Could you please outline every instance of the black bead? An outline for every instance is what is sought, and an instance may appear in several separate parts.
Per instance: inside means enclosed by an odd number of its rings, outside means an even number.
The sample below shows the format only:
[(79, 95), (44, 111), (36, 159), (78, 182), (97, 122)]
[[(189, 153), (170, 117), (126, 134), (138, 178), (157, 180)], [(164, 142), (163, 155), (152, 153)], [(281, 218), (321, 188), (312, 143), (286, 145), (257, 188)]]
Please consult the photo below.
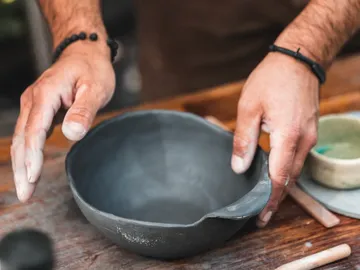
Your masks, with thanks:
[(111, 39), (109, 39), (108, 38), (107, 43), (111, 48), (115, 42)]
[(59, 46), (60, 49), (63, 50), (67, 47), (66, 46), (64, 42), (62, 42)]
[(70, 44), (71, 43), (71, 39), (70, 38), (66, 38), (64, 41), (64, 43), (66, 46)]
[(80, 34), (78, 35), (81, 40), (85, 40), (86, 38), (86, 33), (84, 32), (80, 32)]
[(117, 54), (117, 50), (119, 46), (118, 43), (113, 40), (109, 38), (108, 38), (106, 42), (109, 47), (111, 51), (111, 61), (113, 62)]
[(95, 33), (91, 33), (89, 37), (91, 41), (96, 41), (98, 39), (98, 35)]
[(77, 41), (79, 38), (79, 36), (75, 34), (70, 37), (70, 38), (72, 42)]

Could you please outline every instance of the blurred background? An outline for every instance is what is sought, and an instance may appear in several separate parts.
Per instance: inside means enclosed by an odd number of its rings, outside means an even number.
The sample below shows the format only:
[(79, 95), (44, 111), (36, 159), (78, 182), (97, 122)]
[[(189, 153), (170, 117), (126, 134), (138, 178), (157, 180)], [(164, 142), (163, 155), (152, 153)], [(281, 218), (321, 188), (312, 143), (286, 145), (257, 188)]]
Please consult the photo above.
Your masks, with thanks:
[[(46, 24), (35, 0), (0, 0), (0, 57), (1, 61), (0, 68), (0, 136), (10, 136), (13, 132), (19, 109), (19, 98), (23, 91), (46, 69), (51, 65), (51, 38)], [(114, 64), (117, 84), (113, 99), (103, 111), (108, 111), (134, 105), (139, 103), (140, 79), (137, 67), (135, 33), (136, 24), (134, 14), (134, 8), (131, 0), (102, 0), (103, 18), (109, 35), (117, 41), (120, 45), (117, 57)]]
[[(0, 70), (0, 136), (10, 136), (13, 132), (19, 109), (19, 98), (23, 91), (46, 69), (51, 65), (52, 54), (51, 49), (51, 37), (44, 19), (41, 13), (36, 0), (0, 0), (0, 57), (1, 61)], [(136, 24), (135, 11), (133, 0), (102, 0), (103, 19), (108, 32), (111, 37), (117, 40), (119, 47), (118, 55), (114, 64), (117, 85), (113, 99), (102, 112), (126, 107), (138, 104), (141, 85), (140, 77), (137, 66)], [(359, 51), (360, 45), (360, 37), (345, 47), (342, 51), (342, 55)]]

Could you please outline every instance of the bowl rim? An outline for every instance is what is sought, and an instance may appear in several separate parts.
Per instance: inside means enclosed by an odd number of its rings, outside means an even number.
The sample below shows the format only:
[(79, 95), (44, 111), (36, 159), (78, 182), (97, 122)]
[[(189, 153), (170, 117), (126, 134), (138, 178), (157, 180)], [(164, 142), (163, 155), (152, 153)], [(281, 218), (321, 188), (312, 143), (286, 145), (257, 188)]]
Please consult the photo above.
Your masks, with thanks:
[[(360, 158), (350, 159), (344, 159), (328, 157), (324, 155), (320, 154), (316, 152), (314, 146), (310, 151), (310, 155), (311, 155), (315, 158), (325, 163), (333, 165), (358, 165), (360, 162)], [(351, 120), (358, 123), (360, 127), (360, 118), (356, 116), (349, 114), (343, 113), (337, 114), (333, 113), (335, 114), (330, 114), (324, 115), (319, 118), (319, 123), (326, 120), (339, 119), (347, 120)]]
[(268, 154), (258, 146), (255, 156), (260, 154), (263, 158), (263, 162), (260, 173), (260, 178), (257, 184), (242, 197), (230, 204), (206, 214), (193, 223), (186, 224), (174, 223), (166, 223), (145, 221), (121, 217), (108, 212), (102, 211), (93, 206), (89, 203), (80, 195), (75, 186), (75, 182), (71, 173), (71, 161), (73, 156), (78, 152), (80, 147), (85, 144), (89, 138), (106, 126), (114, 122), (120, 121), (129, 117), (139, 116), (149, 114), (170, 114), (178, 116), (186, 117), (195, 121), (227, 136), (234, 136), (231, 132), (223, 129), (220, 127), (193, 113), (173, 110), (161, 109), (154, 109), (150, 110), (142, 110), (126, 111), (109, 119), (103, 121), (91, 129), (83, 139), (74, 143), (66, 156), (65, 163), (65, 169), (67, 178), (74, 197), (89, 209), (106, 218), (119, 222), (123, 222), (152, 227), (181, 228), (193, 227), (198, 225), (209, 218), (220, 218), (234, 220), (239, 220), (251, 217), (260, 213), (264, 208), (268, 202), (272, 193), (272, 185), (268, 171)]

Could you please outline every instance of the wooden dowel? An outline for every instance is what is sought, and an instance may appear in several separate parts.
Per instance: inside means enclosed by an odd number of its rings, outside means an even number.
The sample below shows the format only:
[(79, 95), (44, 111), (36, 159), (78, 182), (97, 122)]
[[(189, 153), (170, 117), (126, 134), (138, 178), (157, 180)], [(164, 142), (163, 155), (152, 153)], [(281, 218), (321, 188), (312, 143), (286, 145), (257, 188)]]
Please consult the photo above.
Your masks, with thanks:
[(345, 244), (341, 244), (332, 248), (322, 251), (294, 261), (281, 266), (274, 270), (308, 270), (316, 268), (336, 261), (347, 257), (351, 255), (351, 249), (349, 245)]
[(340, 219), (315, 200), (309, 195), (307, 194), (298, 187), (295, 184), (294, 186), (290, 188), (288, 192), (291, 197), (307, 212), (320, 223), (327, 228), (330, 228), (335, 226), (339, 224), (340, 223)]
[[(340, 223), (340, 219), (328, 210), (322, 205), (295, 185), (289, 191), (289, 195), (308, 213), (315, 219), (320, 223), (327, 228), (330, 228), (339, 224)], [(230, 130), (220, 121), (212, 116), (206, 116), (205, 119), (227, 130)]]

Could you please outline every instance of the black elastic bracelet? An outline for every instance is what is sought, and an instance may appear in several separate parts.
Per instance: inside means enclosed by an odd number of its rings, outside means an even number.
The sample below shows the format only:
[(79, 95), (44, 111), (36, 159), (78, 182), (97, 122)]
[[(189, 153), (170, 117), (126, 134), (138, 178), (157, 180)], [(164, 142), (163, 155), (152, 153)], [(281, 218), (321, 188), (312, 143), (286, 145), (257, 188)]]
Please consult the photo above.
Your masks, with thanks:
[[(78, 34), (74, 34), (70, 37), (66, 38), (56, 47), (53, 58), (53, 62), (55, 62), (59, 57), (64, 50), (71, 44), (79, 40), (86, 40), (87, 38), (88, 37), (90, 41), (94, 42), (98, 40), (98, 36), (97, 33), (92, 33), (88, 36), (85, 32), (81, 32)], [(109, 47), (111, 51), (111, 62), (113, 62), (117, 54), (118, 45), (117, 42), (109, 38), (108, 38), (106, 42)]]
[(303, 62), (308, 65), (319, 80), (320, 84), (324, 83), (326, 79), (326, 74), (324, 70), (321, 65), (306, 57), (299, 52), (300, 48), (295, 52), (285, 48), (279, 47), (273, 44), (269, 46), (269, 50), (272, 52), (278, 52), (294, 57), (294, 58)]

